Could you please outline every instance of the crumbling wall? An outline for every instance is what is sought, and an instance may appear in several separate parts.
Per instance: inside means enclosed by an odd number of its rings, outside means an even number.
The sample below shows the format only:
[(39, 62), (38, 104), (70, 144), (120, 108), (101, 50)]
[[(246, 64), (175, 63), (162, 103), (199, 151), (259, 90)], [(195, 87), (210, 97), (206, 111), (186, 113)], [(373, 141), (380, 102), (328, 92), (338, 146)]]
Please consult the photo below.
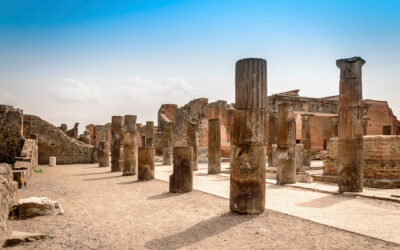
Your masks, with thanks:
[[(375, 135), (371, 136), (364, 136), (363, 149), (363, 168), (364, 178), (391, 179), (396, 179), (400, 178), (400, 136), (394, 136)], [(337, 162), (338, 156), (338, 138), (331, 138), (328, 143), (328, 154), (327, 158), (324, 162), (324, 169), (323, 171), (324, 175), (338, 175), (338, 166)]]
[(170, 122), (175, 120), (175, 119), (176, 110), (178, 109), (178, 105), (174, 104), (162, 104), (159, 109), (158, 112), (158, 129), (160, 132), (164, 130), (164, 126), (166, 122)]
[(0, 105), (0, 162), (14, 163), (15, 157), (19, 155), (23, 145), (23, 139), (22, 135), (23, 127), (23, 119), (22, 110), (15, 108), (11, 106), (4, 105)]
[(39, 150), (38, 158), (39, 164), (48, 164), (50, 156), (55, 156), (57, 159), (57, 164), (66, 164), (89, 163), (93, 162), (94, 147), (83, 143), (75, 139), (69, 137), (58, 128), (46, 121), (45, 121), (38, 117), (33, 115), (24, 115), (24, 129), (23, 134), (27, 137), (32, 134), (36, 134), (38, 137), (38, 152)]
[(367, 115), (370, 120), (368, 121), (367, 134), (370, 135), (383, 135), (383, 126), (391, 126), (391, 134), (395, 136), (395, 130), (393, 126), (400, 125), (400, 123), (397, 118), (393, 113), (392, 109), (391, 109), (386, 101), (382, 101), (370, 100), (368, 99), (363, 102), (371, 106), (367, 110)]

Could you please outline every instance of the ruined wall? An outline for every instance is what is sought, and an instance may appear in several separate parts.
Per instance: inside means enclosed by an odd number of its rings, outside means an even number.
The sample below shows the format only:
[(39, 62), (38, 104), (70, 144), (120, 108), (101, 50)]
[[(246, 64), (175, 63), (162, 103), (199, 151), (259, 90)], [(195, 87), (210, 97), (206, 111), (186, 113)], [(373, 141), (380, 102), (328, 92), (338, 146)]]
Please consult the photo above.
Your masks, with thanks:
[[(364, 178), (391, 179), (395, 179), (400, 178), (400, 136), (394, 136), (375, 135), (371, 136), (364, 136), (363, 151), (363, 158)], [(328, 154), (327, 158), (324, 162), (324, 169), (323, 171), (324, 175), (338, 175), (337, 157), (338, 157), (338, 138), (331, 138), (328, 143)]]
[(48, 164), (50, 156), (56, 156), (57, 160), (57, 164), (93, 163), (93, 146), (85, 144), (67, 136), (62, 130), (34, 115), (24, 115), (24, 129), (23, 134), (27, 137), (32, 134), (36, 134), (38, 137), (38, 147), (39, 153), (38, 158), (39, 164)]
[(164, 125), (166, 122), (170, 122), (175, 120), (176, 109), (177, 110), (178, 109), (178, 105), (174, 104), (162, 104), (158, 111), (158, 131), (160, 131), (160, 132), (164, 130)]
[(363, 102), (371, 106), (368, 109), (367, 115), (370, 120), (368, 122), (368, 126), (367, 131), (368, 135), (383, 135), (383, 127), (388, 125), (392, 127), (391, 130), (391, 134), (395, 136), (395, 130), (393, 126), (400, 125), (400, 123), (397, 119), (393, 112), (386, 101), (381, 101), (371, 100), (368, 99)]
[(23, 119), (22, 110), (14, 108), (15, 107), (4, 105), (0, 105), (0, 162), (14, 163), (15, 157), (19, 155), (23, 145), (23, 139), (22, 135), (23, 127)]

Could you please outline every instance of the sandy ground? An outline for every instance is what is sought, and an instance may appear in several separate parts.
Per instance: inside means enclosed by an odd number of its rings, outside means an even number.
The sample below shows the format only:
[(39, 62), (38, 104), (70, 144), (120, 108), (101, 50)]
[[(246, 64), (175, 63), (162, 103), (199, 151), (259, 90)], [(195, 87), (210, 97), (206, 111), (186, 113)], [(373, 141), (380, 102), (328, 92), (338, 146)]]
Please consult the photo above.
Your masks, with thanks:
[(329, 227), (292, 216), (269, 210), (258, 216), (237, 215), (229, 213), (229, 200), (197, 191), (184, 194), (168, 194), (168, 183), (157, 180), (137, 183), (132, 176), (122, 177), (120, 173), (110, 173), (110, 168), (98, 168), (94, 165), (66, 165), (54, 168), (42, 167), (44, 174), (34, 174), (28, 189), (20, 190), (20, 197), (46, 196), (61, 203), (65, 211), (65, 215), (36, 217), (26, 220), (15, 220), (8, 223), (11, 230), (47, 233), (51, 235), (50, 239), (29, 243), (12, 248), (15, 249), (28, 249), (32, 248), (47, 249), (174, 249), (178, 248), (201, 249), (246, 249), (250, 248), (261, 249), (313, 249), (317, 248), (340, 249), (400, 249), (399, 245)]

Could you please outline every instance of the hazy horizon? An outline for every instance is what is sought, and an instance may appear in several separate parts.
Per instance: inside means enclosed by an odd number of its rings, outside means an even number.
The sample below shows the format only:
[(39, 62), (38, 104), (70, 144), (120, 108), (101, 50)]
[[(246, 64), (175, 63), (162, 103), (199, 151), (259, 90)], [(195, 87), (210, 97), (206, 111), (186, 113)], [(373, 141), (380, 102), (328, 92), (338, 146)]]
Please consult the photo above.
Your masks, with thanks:
[(267, 59), (268, 95), (300, 88), (300, 96), (321, 97), (337, 95), (339, 87), (339, 70), (335, 63), (337, 59), (359, 56), (366, 60), (363, 70), (363, 99), (386, 100), (396, 116), (400, 114), (400, 101), (397, 97), (400, 87), (400, 2), (387, 0), (327, 1), (213, 1), (71, 1), (61, 0), (56, 2), (40, 1), (1, 1), (0, 9), (0, 103), (12, 105), (23, 109), (25, 114), (37, 115), (57, 126), (66, 122), (70, 129), (76, 121), (80, 123), (80, 134), (87, 124), (104, 124), (110, 121), (112, 115), (138, 114), (138, 123), (153, 120), (157, 125), (157, 111), (162, 103), (174, 103), (182, 106), (194, 98), (205, 97), (210, 101), (225, 100), (229, 103), (234, 102), (234, 82), (235, 62), (241, 58), (256, 57)]

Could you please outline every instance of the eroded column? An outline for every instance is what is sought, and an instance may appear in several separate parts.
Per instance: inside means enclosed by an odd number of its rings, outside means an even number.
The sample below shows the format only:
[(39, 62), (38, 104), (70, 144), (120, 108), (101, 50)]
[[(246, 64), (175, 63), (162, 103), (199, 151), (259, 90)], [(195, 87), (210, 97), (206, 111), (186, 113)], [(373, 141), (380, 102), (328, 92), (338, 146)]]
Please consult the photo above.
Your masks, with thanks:
[(121, 116), (112, 116), (111, 131), (111, 172), (121, 172), (122, 170), (122, 135), (123, 117)]
[(137, 117), (134, 115), (124, 115), (123, 138), (123, 175), (133, 175), (137, 173), (138, 165), (138, 150), (136, 130), (136, 121)]
[(310, 123), (311, 117), (314, 115), (308, 114), (303, 114), (301, 115), (302, 125), (301, 140), (301, 144), (303, 144), (303, 166), (307, 167), (308, 169), (311, 165), (311, 128)]
[(268, 137), (268, 141), (267, 145), (268, 149), (267, 148), (268, 160), (268, 167), (275, 167), (274, 163), (273, 162), (273, 158), (272, 145), (277, 143), (277, 112), (275, 111), (271, 111), (269, 115)]
[(154, 147), (144, 147), (140, 148), (139, 149), (138, 172), (138, 179), (143, 180), (147, 180), (154, 179), (155, 164), (154, 159), (155, 155), (155, 151)]
[(175, 193), (183, 193), (192, 191), (193, 187), (193, 161), (192, 159), (193, 151), (192, 147), (174, 147), (173, 152), (173, 173), (170, 177), (169, 188), (170, 192)]
[(288, 103), (281, 103), (278, 107), (278, 125), (277, 148), (277, 184), (285, 184), (296, 183), (296, 174), (295, 157), (296, 135), (296, 127), (295, 118), (293, 110), (293, 105)]
[(153, 147), (154, 131), (154, 122), (152, 121), (147, 121), (146, 124), (146, 139), (145, 137), (146, 143), (146, 147)]
[(338, 179), (339, 193), (348, 192), (363, 192), (363, 135), (364, 131), (363, 126), (363, 112), (362, 85), (362, 67), (365, 62), (362, 58), (358, 57), (337, 60), (336, 63), (340, 71), (340, 83), (339, 90), (340, 94), (339, 103), (339, 145), (338, 152), (339, 174)]
[(235, 84), (235, 112), (231, 144), (230, 167), (230, 210), (235, 212), (257, 214), (263, 212), (265, 208), (265, 177), (266, 157), (265, 155), (266, 143), (267, 91), (267, 68), (265, 59), (250, 58), (240, 60), (236, 63)]
[(192, 146), (193, 152), (192, 158), (193, 160), (193, 170), (196, 171), (198, 170), (198, 125), (189, 121), (187, 123), (187, 128), (188, 146)]
[(330, 116), (329, 119), (330, 119), (331, 127), (331, 137), (338, 137), (338, 116)]
[(163, 144), (163, 165), (171, 165), (172, 163), (172, 137), (173, 127), (171, 122), (167, 123), (165, 123), (164, 127), (163, 136), (163, 140), (162, 138)]
[(221, 171), (221, 137), (220, 120), (218, 119), (210, 119), (208, 122), (208, 174), (219, 174)]
[(109, 154), (107, 146), (105, 141), (100, 141), (99, 144), (99, 156), (98, 154), (99, 160), (99, 167), (108, 167), (110, 166), (109, 159)]

